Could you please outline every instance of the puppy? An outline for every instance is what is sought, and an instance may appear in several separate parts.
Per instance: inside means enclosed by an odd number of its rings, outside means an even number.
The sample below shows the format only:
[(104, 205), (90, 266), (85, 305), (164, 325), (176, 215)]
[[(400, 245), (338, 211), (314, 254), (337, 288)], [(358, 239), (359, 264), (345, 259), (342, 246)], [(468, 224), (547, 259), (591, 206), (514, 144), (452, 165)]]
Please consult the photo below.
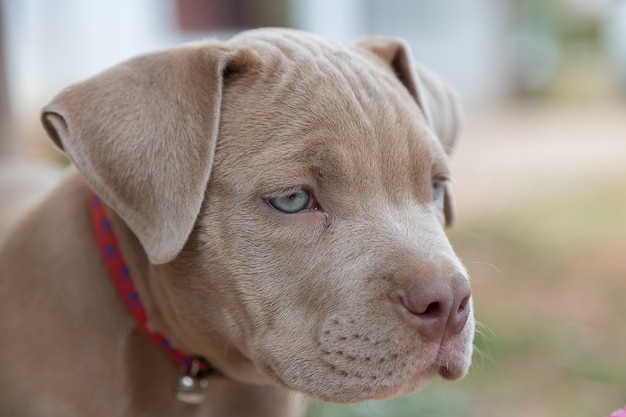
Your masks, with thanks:
[[(451, 381), (465, 376), (471, 361), (474, 326), (469, 278), (443, 232), (453, 217), (447, 159), (458, 133), (460, 111), (453, 92), (433, 74), (414, 64), (404, 42), (375, 36), (347, 46), (293, 30), (264, 29), (244, 33), (227, 42), (208, 41), (137, 57), (63, 91), (42, 110), (42, 122), (52, 141), (75, 165), (44, 198), (25, 191), (1, 194), (4, 213), (14, 206), (11, 225), (5, 219), (0, 244), (0, 416), (290, 416), (298, 414), (294, 391), (330, 402), (344, 403), (406, 395), (424, 386), (438, 374)], [(23, 197), (39, 202), (24, 210)]]

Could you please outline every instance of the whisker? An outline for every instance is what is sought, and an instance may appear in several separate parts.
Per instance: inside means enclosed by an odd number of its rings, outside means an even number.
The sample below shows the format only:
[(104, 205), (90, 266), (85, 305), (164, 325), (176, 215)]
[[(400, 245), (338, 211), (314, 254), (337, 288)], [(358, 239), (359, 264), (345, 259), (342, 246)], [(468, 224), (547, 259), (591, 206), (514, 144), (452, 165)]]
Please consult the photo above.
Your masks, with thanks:
[[(472, 369), (479, 367), (480, 369), (484, 369), (486, 363), (497, 366), (497, 362), (491, 358), (488, 352), (484, 351), (479, 348), (474, 343), (474, 350), (475, 354), (473, 360), (473, 364)], [(493, 341), (496, 337), (496, 333), (485, 324), (481, 322), (476, 321), (476, 328), (475, 333), (481, 336), (484, 340), (489, 341)], [(477, 364), (477, 360), (480, 360)]]
[[(498, 267), (491, 263), (486, 261), (474, 261), (472, 262), (468, 262), (472, 265), (480, 266), (485, 267), (489, 267), (499, 273), (502, 273), (502, 269), (501, 271)], [(485, 269), (486, 268), (481, 269), (484, 271)]]

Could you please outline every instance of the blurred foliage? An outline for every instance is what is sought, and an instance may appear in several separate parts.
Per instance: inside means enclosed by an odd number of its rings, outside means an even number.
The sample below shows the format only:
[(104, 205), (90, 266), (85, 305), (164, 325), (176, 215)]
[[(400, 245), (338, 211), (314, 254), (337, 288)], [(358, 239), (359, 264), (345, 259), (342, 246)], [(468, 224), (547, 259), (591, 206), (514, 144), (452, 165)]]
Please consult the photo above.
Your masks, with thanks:
[(586, 14), (576, 13), (571, 9), (565, 6), (563, 1), (551, 0), (519, 0), (514, 3), (514, 15), (519, 24), (529, 24), (540, 26), (549, 27), (554, 34), (563, 42), (598, 41), (602, 22), (601, 16), (590, 14)]
[(605, 99), (619, 94), (619, 82), (606, 51), (606, 43), (603, 35), (606, 16), (601, 13), (582, 13), (571, 6), (567, 7), (567, 2), (555, 0), (518, 0), (513, 2), (513, 24), (514, 30), (512, 79), (518, 94), (525, 98), (560, 99), (573, 100)]

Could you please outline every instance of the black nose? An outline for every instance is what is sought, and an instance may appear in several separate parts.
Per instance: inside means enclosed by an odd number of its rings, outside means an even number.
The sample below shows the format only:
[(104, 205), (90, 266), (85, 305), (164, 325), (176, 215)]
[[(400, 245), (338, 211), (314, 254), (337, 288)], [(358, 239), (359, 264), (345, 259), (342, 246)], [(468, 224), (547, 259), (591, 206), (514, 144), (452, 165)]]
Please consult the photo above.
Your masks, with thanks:
[(399, 290), (392, 299), (400, 308), (400, 313), (420, 334), (425, 339), (431, 341), (444, 341), (448, 338), (459, 334), (463, 329), (470, 314), (471, 288), (467, 279), (462, 273), (457, 273), (451, 276), (443, 278), (432, 277), (410, 280), (405, 288)]

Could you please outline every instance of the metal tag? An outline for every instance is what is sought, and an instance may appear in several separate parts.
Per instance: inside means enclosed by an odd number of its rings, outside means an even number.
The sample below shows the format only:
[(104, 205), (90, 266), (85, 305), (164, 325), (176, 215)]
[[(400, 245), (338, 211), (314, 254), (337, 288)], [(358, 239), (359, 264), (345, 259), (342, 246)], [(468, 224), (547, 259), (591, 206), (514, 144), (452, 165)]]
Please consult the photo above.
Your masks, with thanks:
[(189, 370), (185, 371), (183, 370), (182, 374), (178, 380), (176, 386), (176, 399), (184, 403), (191, 404), (201, 404), (206, 398), (208, 385), (208, 381), (206, 378), (199, 376), (199, 371), (200, 367), (198, 362), (195, 358)]
[(208, 382), (206, 378), (200, 378), (187, 375), (183, 375), (178, 380), (176, 388), (176, 398), (180, 401), (189, 404), (200, 404), (205, 400), (207, 393)]

